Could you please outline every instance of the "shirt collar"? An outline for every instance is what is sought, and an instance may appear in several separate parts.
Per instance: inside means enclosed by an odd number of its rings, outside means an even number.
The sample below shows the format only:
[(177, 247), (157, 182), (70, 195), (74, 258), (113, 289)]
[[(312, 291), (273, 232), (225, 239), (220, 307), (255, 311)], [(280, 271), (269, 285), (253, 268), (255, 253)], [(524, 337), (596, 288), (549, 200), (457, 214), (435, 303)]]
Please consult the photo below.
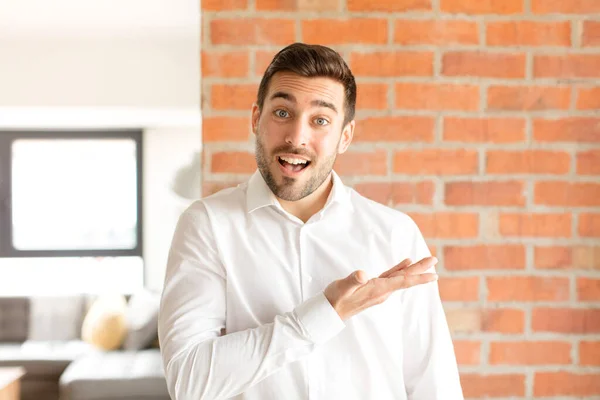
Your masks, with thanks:
[[(281, 209), (281, 205), (264, 180), (259, 170), (256, 170), (249, 180), (247, 189), (246, 200), (247, 212), (250, 213), (260, 208), (273, 205)], [(350, 197), (351, 193), (349, 189), (345, 187), (341, 179), (333, 169), (332, 174), (333, 185), (324, 209), (328, 208), (332, 203), (337, 203), (352, 210), (352, 206)]]

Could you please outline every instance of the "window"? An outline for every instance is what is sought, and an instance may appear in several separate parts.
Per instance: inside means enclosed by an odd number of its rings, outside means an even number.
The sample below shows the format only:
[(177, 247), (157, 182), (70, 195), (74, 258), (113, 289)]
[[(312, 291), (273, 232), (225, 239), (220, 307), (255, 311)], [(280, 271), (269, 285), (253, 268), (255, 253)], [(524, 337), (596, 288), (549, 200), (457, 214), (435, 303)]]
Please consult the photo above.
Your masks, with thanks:
[(18, 131), (0, 132), (0, 257), (99, 257), (142, 256), (142, 203), (141, 199), (142, 165), (141, 131), (46, 131), (40, 132)]

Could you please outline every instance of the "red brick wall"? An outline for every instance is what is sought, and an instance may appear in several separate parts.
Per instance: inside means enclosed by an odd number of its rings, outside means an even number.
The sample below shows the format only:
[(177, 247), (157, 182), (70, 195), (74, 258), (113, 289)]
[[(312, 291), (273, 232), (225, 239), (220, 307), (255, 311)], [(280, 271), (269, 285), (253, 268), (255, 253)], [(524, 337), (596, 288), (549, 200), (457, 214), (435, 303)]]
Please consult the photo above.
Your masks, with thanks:
[(343, 55), (356, 75), (359, 89), (356, 134), (350, 152), (340, 157), (336, 168), (347, 183), (373, 199), (409, 213), (416, 220), (440, 261), (441, 293), (454, 337), (466, 397), (537, 398), (552, 396), (600, 396), (600, 0), (204, 0), (202, 20), (203, 176), (204, 195), (247, 178), (255, 168), (249, 118), (260, 77), (275, 51), (295, 40), (330, 45)]

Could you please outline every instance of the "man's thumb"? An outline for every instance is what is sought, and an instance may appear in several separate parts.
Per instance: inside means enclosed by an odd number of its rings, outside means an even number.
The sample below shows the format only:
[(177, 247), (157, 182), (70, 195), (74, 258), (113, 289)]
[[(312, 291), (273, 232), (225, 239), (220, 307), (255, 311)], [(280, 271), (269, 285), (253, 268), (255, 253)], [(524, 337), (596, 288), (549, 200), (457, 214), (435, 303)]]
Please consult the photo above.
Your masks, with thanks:
[(367, 282), (367, 277), (365, 272), (361, 270), (357, 270), (351, 274), (350, 279), (352, 286), (356, 286), (361, 285)]

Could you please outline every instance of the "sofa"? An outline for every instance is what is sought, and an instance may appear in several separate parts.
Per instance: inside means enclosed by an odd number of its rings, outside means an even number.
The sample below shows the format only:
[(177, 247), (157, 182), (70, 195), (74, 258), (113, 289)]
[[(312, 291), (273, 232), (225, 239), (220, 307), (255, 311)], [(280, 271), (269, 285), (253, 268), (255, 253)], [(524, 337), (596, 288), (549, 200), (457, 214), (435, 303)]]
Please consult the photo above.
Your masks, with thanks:
[[(26, 370), (21, 382), (21, 400), (169, 400), (157, 338), (156, 320), (159, 299), (158, 295), (145, 293), (124, 298), (125, 306), (119, 318), (101, 318), (107, 313), (100, 311), (99, 299), (84, 295), (41, 297), (0, 297), (0, 367), (11, 366), (22, 366)], [(117, 338), (114, 333), (119, 331), (115, 321), (125, 326)], [(106, 338), (112, 336), (112, 348), (106, 348)], [(96, 311), (92, 319), (92, 310)]]

